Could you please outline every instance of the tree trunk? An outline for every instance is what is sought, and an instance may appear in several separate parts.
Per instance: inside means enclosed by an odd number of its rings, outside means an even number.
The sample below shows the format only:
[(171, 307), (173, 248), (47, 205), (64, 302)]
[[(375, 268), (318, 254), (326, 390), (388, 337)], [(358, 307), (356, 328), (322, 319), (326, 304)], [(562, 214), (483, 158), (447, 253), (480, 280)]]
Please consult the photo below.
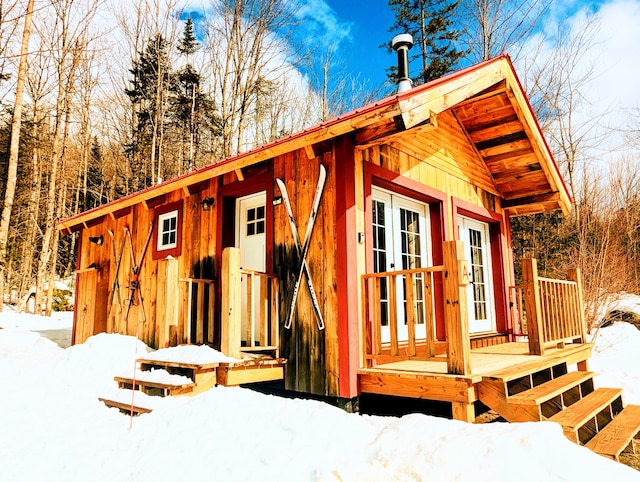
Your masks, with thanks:
[(12, 123), (8, 170), (4, 203), (0, 220), (0, 312), (3, 308), (5, 285), (5, 267), (7, 260), (7, 248), (9, 227), (16, 187), (22, 111), (23, 97), (27, 67), (28, 48), (31, 31), (32, 16), (34, 4), (34, 0), (29, 0), (26, 10), (16, 88), (16, 93)]

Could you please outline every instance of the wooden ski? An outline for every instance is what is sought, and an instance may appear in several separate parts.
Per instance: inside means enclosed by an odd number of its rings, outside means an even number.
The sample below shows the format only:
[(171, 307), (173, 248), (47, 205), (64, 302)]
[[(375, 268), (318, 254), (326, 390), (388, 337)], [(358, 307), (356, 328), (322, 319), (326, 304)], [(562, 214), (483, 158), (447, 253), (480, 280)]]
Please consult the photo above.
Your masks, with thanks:
[(129, 282), (129, 288), (131, 291), (131, 295), (127, 303), (127, 308), (125, 316), (125, 322), (128, 318), (131, 305), (135, 304), (134, 297), (137, 290), (140, 301), (140, 305), (143, 317), (143, 322), (146, 322), (146, 316), (142, 294), (140, 290), (139, 276), (142, 264), (144, 260), (152, 235), (154, 224), (152, 221), (144, 246), (137, 261), (136, 261), (134, 252), (132, 236), (128, 227), (125, 227), (125, 233), (129, 240), (131, 258), (132, 266), (131, 270), (134, 278)]
[(303, 276), (306, 276), (307, 283), (311, 297), (318, 327), (321, 331), (325, 327), (322, 314), (306, 260), (306, 256), (310, 246), (311, 238), (318, 212), (326, 178), (326, 168), (320, 163), (320, 171), (311, 211), (303, 243), (301, 243), (298, 232), (286, 186), (282, 180), (276, 178), (276, 182), (281, 192), (296, 247), (300, 260), (300, 265), (293, 292), (288, 315), (284, 325), (287, 330), (291, 327), (298, 295), (300, 284)]

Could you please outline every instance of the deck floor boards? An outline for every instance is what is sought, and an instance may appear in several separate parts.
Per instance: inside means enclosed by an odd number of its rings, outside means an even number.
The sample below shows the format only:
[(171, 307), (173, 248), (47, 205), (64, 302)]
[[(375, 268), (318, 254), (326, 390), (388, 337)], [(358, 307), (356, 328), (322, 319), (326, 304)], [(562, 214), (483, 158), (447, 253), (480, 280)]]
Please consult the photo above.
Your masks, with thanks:
[(589, 358), (592, 345), (588, 344), (568, 346), (564, 348), (549, 349), (543, 356), (528, 355), (528, 344), (524, 342), (514, 342), (473, 349), (470, 355), (471, 373), (467, 375), (458, 375), (448, 374), (446, 357), (442, 355), (425, 360), (402, 360), (394, 362), (381, 364), (371, 368), (363, 368), (359, 370), (359, 374), (368, 376), (378, 374), (382, 376), (391, 376), (395, 374), (404, 376), (411, 375), (422, 379), (428, 384), (430, 380), (435, 384), (446, 378), (466, 381), (470, 384), (479, 383), (485, 377), (489, 377), (514, 370), (521, 366), (529, 368), (538, 364), (542, 367), (547, 367), (566, 360), (573, 362)]

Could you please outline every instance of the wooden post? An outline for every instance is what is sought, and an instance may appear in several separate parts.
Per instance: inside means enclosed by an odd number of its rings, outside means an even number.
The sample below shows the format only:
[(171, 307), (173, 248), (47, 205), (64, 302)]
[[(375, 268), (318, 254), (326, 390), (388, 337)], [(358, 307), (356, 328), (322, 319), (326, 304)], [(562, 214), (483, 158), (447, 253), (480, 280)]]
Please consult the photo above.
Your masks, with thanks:
[(240, 262), (240, 252), (238, 248), (229, 247), (224, 249), (222, 254), (221, 275), (221, 284), (222, 296), (221, 303), (222, 307), (221, 320), (221, 351), (226, 355), (235, 358), (241, 358), (240, 347), (241, 349), (241, 318), (242, 314)]
[(463, 258), (464, 246), (463, 241), (445, 241), (444, 246), (444, 267), (445, 322), (447, 345), (447, 363), (448, 373), (452, 374), (465, 375), (471, 373), (470, 356), (469, 316), (468, 312), (466, 287), (469, 281), (469, 275), (467, 261)]
[(583, 294), (582, 280), (581, 271), (579, 268), (573, 268), (568, 271), (568, 277), (570, 281), (576, 282), (577, 287), (577, 310), (579, 318), (580, 327), (581, 333), (581, 343), (586, 343), (586, 336), (587, 330), (585, 312)]
[(542, 316), (541, 301), (537, 265), (537, 260), (532, 258), (527, 258), (522, 260), (523, 289), (525, 300), (525, 306), (527, 321), (527, 326), (530, 354), (537, 355), (544, 355), (543, 323)]

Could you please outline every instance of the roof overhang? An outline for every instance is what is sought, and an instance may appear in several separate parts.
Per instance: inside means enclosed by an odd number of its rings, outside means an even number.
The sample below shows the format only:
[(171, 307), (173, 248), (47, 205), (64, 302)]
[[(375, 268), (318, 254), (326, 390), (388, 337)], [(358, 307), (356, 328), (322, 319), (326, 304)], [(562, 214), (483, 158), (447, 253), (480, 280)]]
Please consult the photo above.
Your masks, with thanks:
[(439, 114), (451, 109), (491, 175), (496, 194), (503, 198), (502, 206), (512, 215), (528, 214), (560, 209), (566, 213), (570, 211), (571, 200), (508, 56), (504, 55), (453, 73), (431, 82), (385, 99), (313, 127), (184, 175), (150, 187), (94, 209), (60, 221), (57, 228), (66, 233), (89, 227), (105, 216), (118, 217), (140, 202), (148, 209), (153, 200), (182, 188), (188, 194), (202, 186), (205, 181), (299, 149), (305, 149), (311, 159), (324, 150), (328, 140), (353, 132), (356, 145), (362, 147), (387, 142), (398, 136), (413, 135), (435, 128)]

